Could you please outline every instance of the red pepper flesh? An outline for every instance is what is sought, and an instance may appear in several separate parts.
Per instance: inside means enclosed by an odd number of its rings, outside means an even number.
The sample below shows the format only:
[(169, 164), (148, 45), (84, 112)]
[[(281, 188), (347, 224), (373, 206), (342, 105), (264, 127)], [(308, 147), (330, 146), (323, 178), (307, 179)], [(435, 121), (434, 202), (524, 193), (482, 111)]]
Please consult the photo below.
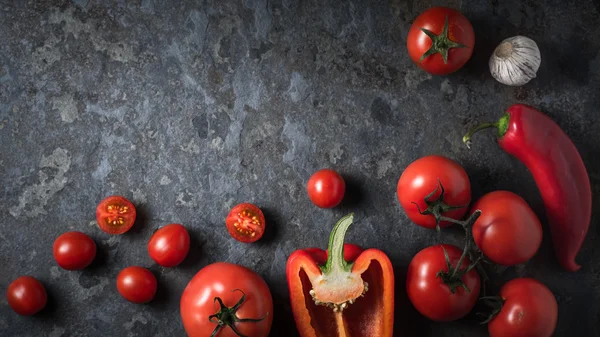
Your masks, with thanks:
[(353, 219), (352, 213), (338, 221), (330, 236), (328, 252), (314, 247), (295, 251), (288, 259), (286, 269), (292, 309), (298, 331), (301, 337), (392, 337), (394, 314), (394, 277), (392, 264), (386, 254), (377, 249), (362, 250), (359, 246), (344, 243), (344, 236)]
[(542, 196), (546, 211), (556, 255), (561, 266), (568, 271), (576, 271), (581, 267), (575, 260), (587, 233), (591, 219), (592, 205), (592, 192), (586, 167), (576, 147), (564, 131), (549, 117), (531, 106), (516, 104), (511, 106), (497, 123), (483, 124), (469, 131), (463, 140), (468, 146), (472, 133), (487, 127), (498, 127), (498, 143), (504, 151), (520, 160), (530, 171)]

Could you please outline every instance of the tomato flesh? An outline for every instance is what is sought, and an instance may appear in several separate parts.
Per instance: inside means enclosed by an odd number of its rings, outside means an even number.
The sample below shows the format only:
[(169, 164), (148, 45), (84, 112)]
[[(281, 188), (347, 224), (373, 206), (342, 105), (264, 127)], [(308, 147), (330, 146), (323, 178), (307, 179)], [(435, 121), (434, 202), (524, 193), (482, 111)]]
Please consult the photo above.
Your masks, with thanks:
[(63, 233), (56, 239), (53, 245), (53, 254), (56, 261), (61, 268), (68, 270), (78, 270), (87, 267), (94, 259), (96, 255), (96, 244), (90, 237), (83, 233), (75, 231)]
[(96, 217), (99, 227), (105, 232), (109, 234), (122, 234), (128, 231), (134, 224), (136, 217), (136, 210), (133, 204), (125, 198), (121, 196), (109, 196), (100, 202), (96, 210)]
[(265, 220), (263, 212), (255, 205), (248, 203), (241, 203), (243, 204), (236, 205), (230, 212), (226, 218), (226, 226), (229, 233), (233, 238), (241, 242), (251, 243), (257, 241), (263, 236), (265, 229)]
[(155, 262), (164, 267), (174, 267), (180, 264), (186, 257), (189, 251), (190, 245), (190, 237), (188, 231), (180, 224), (169, 224), (157, 230), (152, 236), (148, 243), (148, 251), (150, 256)]
[(155, 276), (148, 269), (137, 266), (131, 266), (124, 269), (118, 274), (117, 281), (117, 288), (122, 297), (131, 302), (140, 304), (150, 302), (154, 297), (157, 290), (157, 281)]
[(28, 316), (35, 314), (44, 308), (47, 302), (47, 293), (42, 283), (34, 277), (28, 276), (21, 276), (13, 281), (8, 287), (6, 295), (8, 303), (13, 310), (19, 315)]

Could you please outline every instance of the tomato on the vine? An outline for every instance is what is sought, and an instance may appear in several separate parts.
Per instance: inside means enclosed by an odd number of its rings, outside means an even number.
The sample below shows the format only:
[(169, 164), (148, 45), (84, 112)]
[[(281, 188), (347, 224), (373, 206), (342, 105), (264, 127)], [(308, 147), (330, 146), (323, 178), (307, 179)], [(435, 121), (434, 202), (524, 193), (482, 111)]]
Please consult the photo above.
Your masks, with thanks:
[(414, 63), (427, 72), (437, 75), (444, 75), (454, 72), (463, 67), (470, 58), (472, 54), (475, 42), (474, 30), (468, 19), (458, 11), (447, 7), (433, 7), (420, 14), (412, 24), (407, 37), (407, 46), (409, 54)]
[(41, 282), (32, 276), (21, 276), (16, 279), (8, 286), (6, 295), (8, 303), (15, 312), (21, 315), (28, 316), (35, 314), (44, 308), (47, 302), (47, 294), (45, 288)]
[[(473, 268), (464, 274), (471, 262), (467, 256), (463, 260), (461, 266), (457, 266), (463, 251), (452, 245), (445, 244), (427, 247), (414, 256), (408, 267), (406, 286), (408, 297), (416, 309), (423, 315), (434, 321), (452, 321), (462, 318), (470, 312), (476, 303), (480, 292), (480, 276)], [(447, 253), (452, 270), (448, 267), (444, 252), (444, 247)], [(457, 268), (455, 276), (453, 278), (453, 271)]]
[(340, 204), (345, 194), (345, 182), (341, 175), (335, 171), (330, 169), (323, 169), (314, 173), (309, 179), (307, 183), (307, 189), (308, 195), (313, 204), (321, 208), (333, 208)]
[[(444, 193), (441, 201), (449, 208), (440, 215), (458, 220), (462, 218), (467, 211), (468, 205), (471, 199), (471, 188), (468, 176), (463, 168), (457, 163), (449, 158), (437, 155), (430, 155), (418, 159), (410, 164), (403, 172), (397, 184), (397, 197), (402, 207), (411, 221), (425, 228), (435, 228), (436, 224), (434, 216), (430, 214), (425, 215), (420, 214), (429, 208), (425, 198), (435, 191), (430, 200), (435, 200), (440, 197), (443, 187)], [(440, 221), (440, 227), (448, 227), (450, 222)]]
[(133, 204), (125, 198), (121, 196), (109, 196), (100, 202), (96, 209), (96, 217), (99, 227), (105, 232), (109, 234), (122, 234), (128, 231), (134, 224), (136, 217), (136, 210)]
[(556, 327), (558, 315), (558, 305), (555, 297), (549, 289), (542, 283), (532, 278), (518, 278), (510, 281), (503, 286), (500, 291), (501, 303), (501, 311), (488, 323), (488, 331), (491, 337), (535, 336), (536, 337), (548, 337), (552, 336)]
[(148, 243), (148, 252), (150, 256), (155, 262), (164, 267), (174, 267), (180, 264), (186, 257), (189, 251), (190, 245), (190, 237), (188, 232), (185, 227), (180, 224), (169, 224), (157, 230), (151, 237)]
[(235, 206), (229, 213), (226, 218), (226, 226), (229, 233), (233, 238), (241, 242), (251, 243), (260, 239), (264, 233), (266, 224), (263, 212), (255, 205), (248, 203), (243, 203)]
[(87, 267), (94, 259), (96, 255), (96, 244), (91, 238), (82, 232), (74, 231), (64, 233), (55, 240), (53, 246), (53, 254), (56, 261), (61, 268), (68, 270), (78, 270)]
[[(193, 277), (184, 290), (180, 302), (180, 311), (184, 327), (189, 337), (204, 337), (208, 336), (231, 337), (247, 336), (258, 337), (268, 337), (271, 328), (273, 317), (273, 305), (271, 293), (265, 281), (255, 272), (243, 266), (224, 262), (217, 262), (203, 268)], [(244, 319), (247, 321), (241, 322), (237, 319)]]
[(539, 219), (523, 198), (509, 191), (493, 191), (480, 198), (472, 207), (472, 212), (478, 209), (483, 211), (474, 224), (472, 230), (474, 241), (482, 252), (492, 261), (498, 264), (509, 266), (526, 262), (534, 256), (540, 247), (542, 239), (542, 229)]
[(124, 269), (118, 274), (117, 281), (117, 288), (122, 297), (133, 303), (147, 303), (153, 299), (157, 290), (157, 281), (155, 276), (148, 269), (137, 266), (131, 266)]

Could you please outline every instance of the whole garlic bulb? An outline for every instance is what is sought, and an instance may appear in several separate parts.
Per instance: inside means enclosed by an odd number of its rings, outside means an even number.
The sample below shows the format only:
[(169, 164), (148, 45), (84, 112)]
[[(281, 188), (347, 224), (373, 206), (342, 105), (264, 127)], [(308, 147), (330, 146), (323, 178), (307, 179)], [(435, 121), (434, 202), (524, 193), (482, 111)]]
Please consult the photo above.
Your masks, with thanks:
[(501, 83), (512, 86), (518, 86), (526, 84), (535, 77), (541, 63), (541, 56), (537, 44), (531, 39), (524, 36), (515, 36), (503, 40), (494, 51), (489, 61), (489, 66), (491, 74), (495, 79)]

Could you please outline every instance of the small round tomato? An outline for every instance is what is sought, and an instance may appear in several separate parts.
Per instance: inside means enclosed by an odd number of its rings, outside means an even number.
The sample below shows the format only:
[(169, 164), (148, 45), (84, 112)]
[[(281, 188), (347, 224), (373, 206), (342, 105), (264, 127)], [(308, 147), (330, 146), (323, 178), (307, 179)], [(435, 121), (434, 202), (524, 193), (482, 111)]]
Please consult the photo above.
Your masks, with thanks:
[(230, 212), (226, 218), (226, 226), (229, 233), (233, 238), (239, 241), (248, 243), (257, 241), (263, 236), (265, 229), (265, 225), (266, 225), (264, 216), (261, 210), (255, 205), (248, 203), (243, 203), (235, 206)]
[(420, 14), (412, 24), (407, 37), (407, 46), (409, 54), (414, 63), (424, 70), (435, 75), (444, 75), (454, 72), (463, 67), (470, 58), (472, 54), (475, 42), (475, 37), (473, 27), (467, 18), (456, 10), (444, 7), (433, 7)]
[(128, 231), (134, 224), (136, 217), (136, 210), (133, 204), (125, 198), (121, 196), (109, 196), (100, 202), (96, 210), (96, 217), (99, 227), (105, 232), (109, 234), (122, 234)]
[(309, 179), (307, 185), (307, 189), (308, 195), (313, 204), (320, 208), (332, 208), (337, 206), (343, 199), (345, 192), (345, 183), (340, 174), (333, 170), (329, 169), (323, 169), (314, 173)]
[[(465, 206), (461, 208), (453, 209), (443, 213), (444, 216), (455, 219), (460, 220), (467, 211), (467, 207), (471, 199), (471, 188), (468, 176), (463, 168), (456, 162), (446, 157), (435, 155), (430, 155), (418, 159), (409, 165), (403, 172), (397, 184), (397, 197), (402, 207), (411, 221), (425, 228), (435, 228), (436, 224), (434, 215), (422, 215), (418, 210), (425, 211), (428, 207), (425, 198), (437, 188), (437, 192), (432, 195), (431, 200), (439, 198), (441, 192), (440, 183), (444, 189), (443, 204), (450, 206)], [(439, 227), (447, 227), (452, 223), (441, 221)]]
[[(450, 264), (455, 268), (462, 254), (462, 250), (455, 246), (445, 244), (427, 247), (416, 254), (410, 263), (408, 268), (406, 286), (408, 297), (416, 309), (423, 315), (434, 321), (446, 322), (460, 319), (469, 313), (477, 302), (480, 290), (480, 275), (473, 269), (468, 272), (460, 278), (449, 283), (462, 281), (469, 291), (461, 286), (456, 286), (454, 294), (450, 286), (444, 281), (444, 277), (437, 274), (441, 271), (448, 273), (449, 269), (446, 262), (443, 247), (447, 250)], [(470, 263), (469, 257), (465, 257), (457, 273), (467, 268)]]
[(47, 293), (42, 283), (35, 278), (30, 276), (21, 276), (16, 279), (8, 286), (6, 295), (7, 297), (8, 303), (13, 310), (20, 315), (29, 316), (35, 314), (44, 308), (47, 302)]
[[(184, 290), (180, 302), (180, 312), (185, 330), (189, 337), (204, 337), (208, 336), (231, 337), (247, 336), (258, 337), (268, 337), (271, 328), (273, 317), (273, 305), (271, 293), (265, 281), (255, 272), (243, 266), (223, 262), (219, 262), (207, 266), (202, 269), (193, 277)], [(236, 318), (241, 319), (254, 319), (258, 321), (236, 322)], [(236, 329), (239, 333), (235, 332), (232, 327)]]
[(87, 267), (94, 259), (96, 255), (96, 244), (90, 237), (83, 233), (76, 231), (63, 233), (55, 240), (53, 246), (53, 254), (56, 261), (61, 268), (68, 270), (78, 270)]
[(153, 234), (148, 243), (148, 252), (150, 256), (155, 262), (164, 267), (174, 267), (178, 265), (184, 260), (188, 253), (190, 246), (190, 237), (185, 227), (180, 224), (169, 224), (159, 229)]
[(137, 266), (131, 266), (122, 270), (117, 277), (117, 288), (122, 297), (131, 302), (140, 304), (141, 303), (147, 303), (153, 299), (157, 290), (157, 282), (156, 278), (148, 269)]
[(530, 278), (518, 278), (510, 281), (501, 288), (500, 296), (503, 300), (502, 309), (488, 324), (488, 331), (491, 337), (535, 336), (536, 337), (548, 337), (552, 336), (556, 327), (558, 315), (558, 307), (556, 299), (552, 293), (545, 285), (534, 279)]
[(540, 247), (542, 239), (542, 228), (539, 219), (523, 198), (509, 191), (495, 191), (482, 196), (472, 207), (472, 211), (481, 210), (481, 214), (474, 224), (472, 230), (474, 240), (481, 251), (492, 261), (498, 264), (509, 266), (526, 262), (534, 256)]

